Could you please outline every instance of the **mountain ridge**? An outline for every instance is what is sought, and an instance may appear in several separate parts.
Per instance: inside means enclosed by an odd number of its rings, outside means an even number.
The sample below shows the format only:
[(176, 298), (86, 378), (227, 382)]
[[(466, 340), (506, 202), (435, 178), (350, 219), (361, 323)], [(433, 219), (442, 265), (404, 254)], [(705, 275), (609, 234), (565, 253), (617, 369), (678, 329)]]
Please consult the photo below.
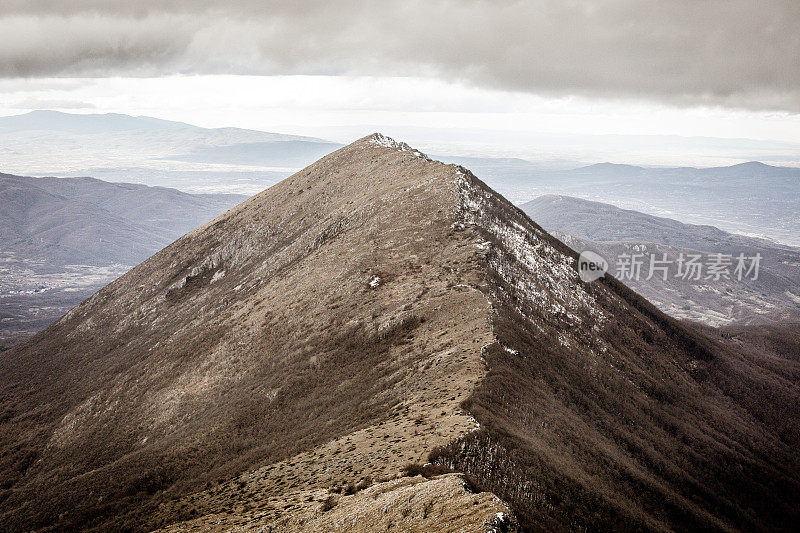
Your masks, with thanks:
[[(204, 212), (213, 212), (219, 206), (230, 206), (246, 198), (240, 195), (212, 194), (191, 194), (165, 187), (150, 187), (138, 184), (108, 182), (94, 178), (61, 178), (49, 177), (33, 178), (0, 173), (0, 192), (5, 195), (17, 194), (22, 196), (13, 201), (9, 196), (4, 202), (7, 207), (0, 214), (5, 217), (3, 227), (14, 231), (22, 237), (50, 245), (58, 245), (58, 241), (50, 241), (37, 233), (60, 223), (72, 223), (68, 216), (54, 217), (57, 210), (86, 210), (92, 212), (93, 220), (113, 228), (124, 229), (132, 225), (131, 235), (151, 235), (149, 242), (156, 241), (162, 248), (175, 237), (194, 228), (205, 216), (189, 210), (191, 204)], [(135, 264), (146, 258), (152, 245), (122, 245), (119, 251), (106, 251), (107, 258), (102, 258), (103, 250), (88, 252), (95, 243), (83, 240), (77, 243), (75, 249), (61, 261), (77, 263), (97, 261)], [(162, 222), (156, 217), (157, 205), (171, 210), (175, 215)], [(19, 209), (20, 204), (36, 210), (27, 214)], [(89, 220), (81, 229), (91, 228), (93, 222)], [(183, 222), (175, 223), (182, 211)], [(103, 216), (114, 220), (103, 223)], [(52, 260), (52, 253), (41, 256)], [(106, 239), (108, 245), (117, 241)], [(44, 203), (40, 208), (36, 203)], [(160, 210), (158, 216), (164, 216)]]
[[(701, 231), (709, 233), (709, 238), (719, 238), (735, 239), (748, 246), (769, 245), (779, 248), (796, 250), (798, 248), (766, 239), (727, 232), (709, 224), (696, 224), (686, 223), (667, 217), (647, 214), (631, 209), (620, 208), (607, 203), (564, 195), (546, 194), (520, 205), (523, 210), (540, 208), (538, 211), (542, 217), (548, 217), (548, 213), (543, 213), (541, 208), (560, 201), (571, 204), (568, 209), (588, 213), (593, 209), (605, 212), (606, 217), (620, 220), (620, 225), (604, 228), (602, 234), (589, 224), (580, 233), (578, 225), (568, 227), (556, 228), (550, 224), (545, 226), (581, 237), (598, 241), (633, 241), (656, 242), (662, 244), (676, 244), (689, 247), (688, 243), (684, 234), (694, 231)], [(636, 229), (624, 224), (626, 217), (637, 217), (637, 222), (648, 221), (651, 226), (661, 225), (671, 233), (654, 239), (644, 231), (636, 234)]]

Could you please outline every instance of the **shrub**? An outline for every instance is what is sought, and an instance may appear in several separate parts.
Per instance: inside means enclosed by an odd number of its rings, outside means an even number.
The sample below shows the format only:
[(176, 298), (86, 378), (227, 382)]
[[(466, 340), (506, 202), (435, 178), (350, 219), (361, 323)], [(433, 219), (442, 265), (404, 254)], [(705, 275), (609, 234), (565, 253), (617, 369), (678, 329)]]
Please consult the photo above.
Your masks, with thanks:
[(337, 503), (336, 499), (332, 496), (329, 496), (323, 500), (320, 508), (321, 512), (325, 513), (325, 512), (329, 511), (335, 507)]
[(373, 481), (371, 477), (367, 476), (363, 478), (356, 484), (356, 490), (359, 491), (363, 490), (369, 487), (373, 484)]
[(402, 471), (404, 476), (409, 477), (422, 476), (428, 479), (435, 476), (453, 472), (454, 471), (441, 465), (433, 464), (428, 464), (422, 465), (418, 463), (409, 463), (403, 467)]
[(342, 492), (346, 495), (350, 495), (355, 494), (358, 490), (353, 482), (348, 482), (344, 488)]

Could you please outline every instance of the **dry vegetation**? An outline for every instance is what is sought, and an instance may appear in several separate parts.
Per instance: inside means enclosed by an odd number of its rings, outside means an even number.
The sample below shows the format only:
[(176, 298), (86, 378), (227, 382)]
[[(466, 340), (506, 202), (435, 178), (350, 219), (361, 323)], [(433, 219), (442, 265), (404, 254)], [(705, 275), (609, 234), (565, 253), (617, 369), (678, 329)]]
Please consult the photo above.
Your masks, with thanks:
[[(577, 279), (573, 253), (463, 169), (429, 161), (405, 147), (382, 147), (364, 139), (324, 159), (174, 243), (90, 299), (40, 335), (0, 356), (0, 525), (3, 529), (230, 530), (261, 528), (265, 531), (359, 529), (502, 531), (511, 526), (507, 504), (526, 530), (624, 529), (790, 529), (799, 519), (797, 343), (782, 344), (782, 352), (764, 336), (701, 330), (674, 321), (612, 279), (588, 285)], [(754, 338), (760, 348), (742, 349)]]
[(430, 450), (475, 427), (459, 406), (485, 373), (479, 348), (492, 340), (486, 297), (473, 288), (480, 251), (473, 246), (474, 231), (453, 232), (456, 193), (444, 167), (406, 153), (361, 142), (332, 155), (177, 241), (69, 313), (64, 319), (0, 358), (0, 393), (3, 399), (0, 432), (0, 528), (88, 528), (145, 530), (200, 516), (245, 514), (261, 521), (320, 505), (307, 495), (343, 480), (394, 476), (407, 463), (422, 460)]

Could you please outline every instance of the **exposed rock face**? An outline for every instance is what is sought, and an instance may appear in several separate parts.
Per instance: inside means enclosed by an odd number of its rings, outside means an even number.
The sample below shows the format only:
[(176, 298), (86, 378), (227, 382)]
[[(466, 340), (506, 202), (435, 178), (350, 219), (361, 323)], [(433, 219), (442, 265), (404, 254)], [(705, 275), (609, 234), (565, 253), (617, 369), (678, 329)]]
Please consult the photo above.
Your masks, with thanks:
[[(781, 361), (759, 368), (731, 349), (673, 321), (613, 280), (586, 284), (578, 280), (574, 254), (463, 168), (433, 161), (406, 145), (376, 134), (341, 149), (182, 238), (78, 306), (50, 328), (0, 358), (2, 404), (0, 521), (8, 528), (257, 528), (321, 530), (363, 520), (363, 531), (391, 528), (481, 531), (512, 528), (511, 510), (526, 527), (556, 529), (611, 527), (670, 529), (698, 524), (717, 529), (782, 526), (794, 519), (798, 466), (791, 447), (799, 442), (796, 377)], [(430, 451), (435, 462), (471, 474), (470, 491), (460, 476), (391, 480), (408, 463), (427, 463)], [(355, 494), (338, 493), (335, 507), (323, 508), (332, 488), (368, 477), (382, 481)], [(763, 395), (755, 401), (744, 393), (755, 388)]]

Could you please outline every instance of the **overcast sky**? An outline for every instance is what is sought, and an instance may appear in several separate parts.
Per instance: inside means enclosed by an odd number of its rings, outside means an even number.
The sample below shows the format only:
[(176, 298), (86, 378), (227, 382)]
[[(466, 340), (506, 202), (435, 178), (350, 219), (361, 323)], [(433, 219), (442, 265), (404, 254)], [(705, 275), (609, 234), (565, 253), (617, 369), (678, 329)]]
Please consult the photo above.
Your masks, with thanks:
[(356, 124), (418, 131), (433, 126), (446, 129), (517, 132), (532, 136), (543, 134), (663, 134), (753, 138), (800, 142), (800, 5), (799, 1), (683, 0), (542, 0), (517, 2), (499, 0), (356, 1), (154, 0), (1, 0), (0, 17), (0, 113), (9, 114), (35, 108), (153, 114), (208, 125), (235, 125), (269, 129), (281, 126), (307, 134), (348, 135)]

